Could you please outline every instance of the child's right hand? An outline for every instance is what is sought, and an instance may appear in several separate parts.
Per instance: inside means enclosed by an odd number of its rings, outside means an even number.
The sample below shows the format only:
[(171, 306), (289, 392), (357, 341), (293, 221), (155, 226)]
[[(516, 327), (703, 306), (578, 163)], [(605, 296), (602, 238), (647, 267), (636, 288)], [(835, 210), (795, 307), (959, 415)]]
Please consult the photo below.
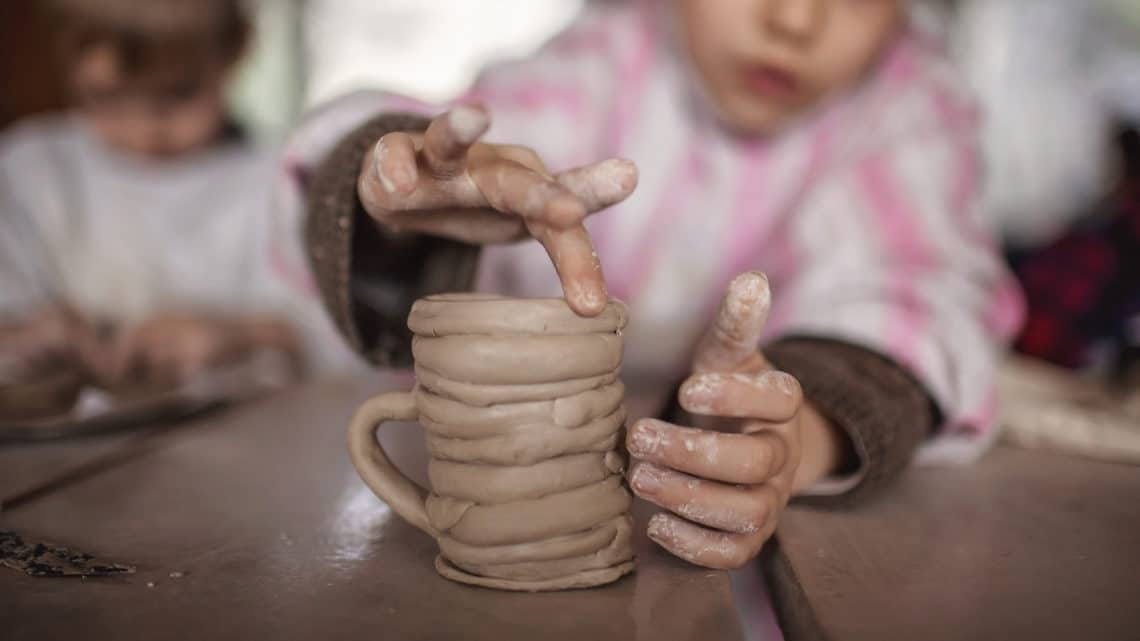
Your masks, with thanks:
[(568, 304), (581, 315), (595, 315), (603, 309), (608, 298), (599, 262), (583, 223), (584, 217), (626, 199), (637, 184), (637, 169), (629, 160), (611, 159), (551, 176), (535, 152), (525, 147), (477, 142), (490, 126), (490, 117), (480, 107), (462, 106), (433, 120), (425, 133), (395, 132), (383, 136), (365, 160), (358, 181), (359, 199), (372, 217), (391, 228), (443, 236), (474, 244), (504, 243), (530, 235), (545, 247), (559, 275)]

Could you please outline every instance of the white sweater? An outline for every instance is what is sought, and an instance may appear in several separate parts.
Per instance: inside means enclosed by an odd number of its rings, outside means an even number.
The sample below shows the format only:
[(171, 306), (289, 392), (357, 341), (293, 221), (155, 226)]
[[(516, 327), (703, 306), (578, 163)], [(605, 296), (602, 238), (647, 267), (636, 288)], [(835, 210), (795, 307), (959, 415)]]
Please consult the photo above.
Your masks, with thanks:
[(0, 317), (16, 318), (48, 303), (65, 304), (89, 319), (124, 325), (137, 322), (161, 310), (191, 309), (230, 314), (275, 314), (299, 326), (319, 369), (340, 367), (351, 359), (319, 307), (301, 248), (299, 218), (271, 206), (277, 165), (275, 149), (238, 142), (227, 143), (184, 157), (167, 160), (141, 160), (108, 147), (71, 116), (55, 116), (23, 122), (0, 135)]

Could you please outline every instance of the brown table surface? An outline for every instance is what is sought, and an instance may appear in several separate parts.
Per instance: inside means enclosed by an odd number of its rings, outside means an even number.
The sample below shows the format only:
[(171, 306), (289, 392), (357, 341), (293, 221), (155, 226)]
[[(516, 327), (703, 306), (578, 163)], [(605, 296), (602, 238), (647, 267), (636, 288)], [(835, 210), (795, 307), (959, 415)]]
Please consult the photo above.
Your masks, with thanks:
[[(80, 461), (116, 454), (112, 468), (0, 514), (0, 529), (13, 529), (30, 538), (53, 541), (139, 567), (129, 577), (89, 580), (33, 578), (0, 567), (0, 639), (8, 640), (72, 638), (159, 639), (171, 638), (378, 639), (742, 639), (726, 574), (689, 567), (664, 555), (639, 534), (639, 571), (615, 585), (595, 590), (535, 595), (503, 593), (451, 584), (432, 571), (433, 542), (395, 517), (361, 485), (347, 460), (342, 433), (352, 409), (371, 392), (393, 382), (387, 379), (366, 385), (315, 384), (162, 431), (91, 438), (62, 443), (0, 447), (0, 497), (31, 486)], [(855, 509), (832, 511), (792, 508), (781, 523), (779, 544), (764, 553), (791, 638), (870, 639), (1140, 639), (1140, 468), (1000, 448), (975, 466), (957, 469), (915, 468), (885, 497)], [(403, 468), (423, 478), (424, 456), (420, 431), (391, 426), (382, 439)]]
[[(1140, 468), (1000, 447), (976, 465), (964, 468), (912, 468), (897, 486), (879, 500), (853, 510), (827, 511), (796, 508), (786, 514), (780, 529), (780, 554), (768, 555), (778, 601), (800, 614), (799, 630), (786, 623), (788, 638), (823, 636), (838, 641), (898, 639), (915, 640), (1140, 640)], [(813, 612), (817, 630), (811, 631)]]
[[(343, 433), (354, 407), (391, 379), (367, 385), (313, 384), (246, 406), (215, 413), (158, 433), (96, 437), (62, 443), (0, 447), (0, 496), (8, 496), (54, 475), (64, 466), (112, 452), (134, 452), (110, 469), (0, 513), (0, 529), (13, 529), (26, 538), (54, 542), (139, 568), (136, 574), (111, 579), (33, 578), (0, 566), (0, 638), (9, 641), (65, 639), (313, 639), (515, 639), (713, 639), (730, 641), (742, 637), (727, 574), (690, 567), (664, 554), (638, 535), (639, 569), (634, 575), (600, 589), (542, 594), (506, 593), (458, 585), (438, 577), (433, 570), (434, 541), (401, 521), (367, 491), (348, 462)], [(421, 432), (394, 425), (383, 430), (383, 440), (397, 463), (422, 480), (425, 462)], [(641, 505), (638, 520), (643, 526), (646, 512)]]

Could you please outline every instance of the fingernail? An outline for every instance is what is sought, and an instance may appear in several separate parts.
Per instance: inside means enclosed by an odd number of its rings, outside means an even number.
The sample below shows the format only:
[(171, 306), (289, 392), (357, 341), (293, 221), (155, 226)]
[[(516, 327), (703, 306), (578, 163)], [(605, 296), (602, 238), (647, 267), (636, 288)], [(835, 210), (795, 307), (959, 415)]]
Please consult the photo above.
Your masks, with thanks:
[(592, 289), (584, 289), (581, 294), (581, 303), (584, 308), (591, 310), (600, 310), (604, 305), (604, 297), (602, 296), (596, 291)]
[(647, 534), (650, 539), (659, 542), (663, 540), (674, 538), (674, 529), (671, 521), (665, 514), (659, 513), (653, 515), (648, 522), (647, 530)]
[(583, 287), (579, 282), (571, 281), (564, 284), (564, 291), (566, 299), (579, 314), (586, 316), (595, 316), (603, 311), (608, 301), (608, 297), (603, 289), (602, 294), (593, 288)]
[(651, 494), (656, 492), (662, 487), (663, 481), (660, 471), (655, 466), (644, 464), (639, 464), (635, 469), (632, 475), (631, 484), (639, 493), (647, 493)]
[(487, 115), (482, 111), (469, 106), (458, 106), (449, 113), (449, 125), (461, 143), (466, 144), (473, 143), (486, 129), (488, 125)]
[(769, 385), (773, 386), (781, 392), (789, 396), (794, 396), (799, 393), (800, 386), (797, 379), (785, 372), (774, 370), (765, 372), (760, 376), (760, 380)]
[(695, 375), (685, 382), (679, 392), (686, 410), (696, 413), (708, 413), (714, 410), (713, 403), (717, 389), (723, 379), (723, 375), (713, 373)]
[(389, 193), (393, 193), (397, 190), (395, 184), (383, 169), (383, 161), (387, 153), (385, 141), (382, 137), (377, 143), (374, 149), (373, 158), (373, 163), (375, 171), (383, 189)]
[(728, 300), (730, 304), (738, 308), (743, 312), (754, 309), (763, 309), (765, 312), (770, 304), (770, 285), (765, 273), (752, 271), (740, 274), (733, 280), (729, 287)]
[(643, 457), (654, 454), (663, 446), (663, 435), (659, 429), (650, 422), (646, 421), (637, 423), (630, 429), (630, 436), (627, 443), (627, 448), (633, 456)]

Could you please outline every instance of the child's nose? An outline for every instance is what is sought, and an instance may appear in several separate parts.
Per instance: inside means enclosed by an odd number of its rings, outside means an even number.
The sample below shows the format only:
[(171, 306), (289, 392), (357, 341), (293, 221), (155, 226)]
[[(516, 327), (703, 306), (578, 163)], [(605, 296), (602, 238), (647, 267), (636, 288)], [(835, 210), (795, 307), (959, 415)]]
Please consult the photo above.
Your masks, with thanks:
[(764, 25), (768, 30), (793, 41), (803, 41), (810, 40), (817, 30), (823, 19), (824, 8), (823, 3), (827, 0), (765, 0), (764, 4), (763, 19)]

